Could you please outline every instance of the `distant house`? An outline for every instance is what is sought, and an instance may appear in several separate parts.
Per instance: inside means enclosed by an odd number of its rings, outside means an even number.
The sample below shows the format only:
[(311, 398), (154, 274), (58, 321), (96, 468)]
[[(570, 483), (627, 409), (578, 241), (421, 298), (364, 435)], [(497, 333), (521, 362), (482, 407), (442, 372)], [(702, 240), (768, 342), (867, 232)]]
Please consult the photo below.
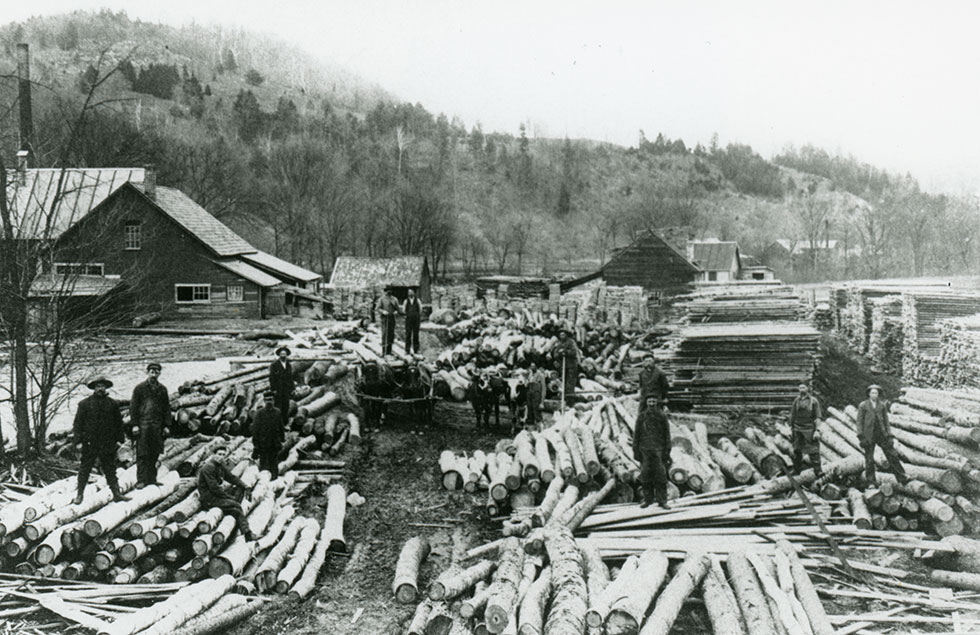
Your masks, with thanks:
[(732, 241), (689, 241), (688, 246), (689, 256), (692, 261), (701, 271), (698, 277), (698, 282), (728, 282), (738, 280), (741, 263), (738, 244)]
[(745, 254), (740, 254), (740, 263), (741, 265), (739, 275), (740, 279), (745, 280), (761, 280), (763, 281), (774, 280), (774, 273), (773, 269), (765, 265), (754, 256)]
[(611, 258), (596, 275), (587, 277), (582, 280), (600, 277), (609, 285), (620, 286), (640, 286), (648, 291), (664, 295), (682, 292), (697, 279), (702, 272), (701, 268), (689, 260), (683, 252), (653, 231), (647, 231), (629, 245), (614, 252)]
[(336, 289), (382, 290), (386, 287), (392, 287), (394, 296), (403, 301), (409, 289), (414, 289), (423, 304), (431, 304), (431, 279), (427, 259), (422, 256), (406, 256), (382, 258), (368, 257), (342, 256), (337, 259), (330, 279), (329, 286)]

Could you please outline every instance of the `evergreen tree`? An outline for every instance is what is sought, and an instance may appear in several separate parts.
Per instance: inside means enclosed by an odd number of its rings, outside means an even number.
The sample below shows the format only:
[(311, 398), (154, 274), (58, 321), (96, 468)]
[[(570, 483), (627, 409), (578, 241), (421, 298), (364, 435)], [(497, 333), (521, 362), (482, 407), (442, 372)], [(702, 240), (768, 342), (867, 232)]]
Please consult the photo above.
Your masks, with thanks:
[(245, 80), (249, 85), (257, 87), (263, 83), (265, 78), (257, 71), (254, 69), (249, 69), (245, 76)]
[(255, 95), (249, 90), (240, 90), (233, 105), (233, 110), (239, 134), (244, 141), (251, 142), (261, 134), (264, 123), (264, 114)]

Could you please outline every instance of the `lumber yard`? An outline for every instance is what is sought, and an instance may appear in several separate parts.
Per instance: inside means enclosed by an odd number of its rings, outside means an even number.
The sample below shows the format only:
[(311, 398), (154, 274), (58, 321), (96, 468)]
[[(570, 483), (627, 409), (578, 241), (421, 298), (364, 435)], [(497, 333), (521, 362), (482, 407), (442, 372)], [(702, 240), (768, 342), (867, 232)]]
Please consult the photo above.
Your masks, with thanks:
[[(183, 633), (331, 632), (580, 634), (968, 632), (980, 617), (980, 542), (974, 534), (980, 501), (980, 389), (923, 379), (962, 361), (972, 322), (956, 311), (968, 301), (954, 299), (951, 317), (918, 288), (916, 319), (942, 323), (920, 326), (914, 362), (894, 361), (892, 371), (910, 370), (916, 379), (886, 381), (872, 371), (892, 342), (912, 342), (881, 330), (907, 324), (911, 313), (848, 308), (861, 294), (849, 289), (825, 305), (786, 285), (698, 285), (659, 312), (658, 320), (611, 320), (609, 306), (595, 311), (596, 292), (557, 307), (500, 294), (435, 311), (423, 328), (423, 352), (408, 351), (398, 338), (387, 353), (383, 330), (365, 320), (323, 321), (313, 327), (272, 330), (247, 349), (218, 345), (228, 370), (188, 379), (168, 396), (172, 424), (159, 459), (158, 483), (140, 487), (125, 445), (120, 453), (119, 501), (102, 474), (90, 478), (80, 504), (74, 503), (77, 448), (71, 434), (54, 433), (48, 448), (70, 470), (46, 482), (29, 481), (12, 470), (0, 488), (0, 619), (18, 632)], [(258, 466), (252, 432), (281, 352), (286, 350), (293, 378), (275, 470)], [(240, 504), (249, 532), (224, 510), (201, 504), (197, 476), (219, 448), (247, 492)], [(663, 414), (670, 445), (665, 448), (663, 500), (653, 501), (637, 437), (653, 409)], [(800, 385), (813, 386), (820, 406), (810, 451), (800, 454), (798, 429), (791, 416)], [(869, 444), (864, 426), (872, 387), (884, 390), (890, 443)], [(641, 384), (655, 366), (669, 382), (662, 398), (643, 393)], [(171, 332), (121, 337), (183, 345)], [(133, 424), (128, 400), (120, 399), (124, 426)], [(156, 355), (167, 354), (164, 344), (145, 343)], [(832, 371), (853, 363), (866, 370)]]

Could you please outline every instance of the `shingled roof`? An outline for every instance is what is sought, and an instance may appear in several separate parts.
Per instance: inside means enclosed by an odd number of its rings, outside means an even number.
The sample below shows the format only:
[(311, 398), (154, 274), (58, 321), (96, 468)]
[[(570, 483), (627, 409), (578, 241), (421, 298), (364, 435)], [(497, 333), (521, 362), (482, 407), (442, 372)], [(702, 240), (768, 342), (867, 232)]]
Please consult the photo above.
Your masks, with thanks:
[(257, 253), (255, 248), (182, 192), (173, 188), (157, 186), (152, 202), (162, 211), (208, 247), (218, 256), (225, 257)]
[(426, 259), (422, 256), (408, 256), (384, 258), (341, 256), (336, 261), (330, 280), (331, 286), (362, 288), (390, 286), (399, 287), (419, 287), (426, 267)]
[(322, 275), (286, 261), (262, 251), (255, 251), (257, 252), (242, 255), (242, 259), (263, 270), (270, 272), (274, 275), (280, 274), (288, 278), (291, 278), (303, 282), (312, 282), (322, 279)]
[(703, 271), (727, 271), (731, 269), (733, 261), (738, 263), (738, 244), (734, 242), (691, 242), (693, 250), (693, 260)]

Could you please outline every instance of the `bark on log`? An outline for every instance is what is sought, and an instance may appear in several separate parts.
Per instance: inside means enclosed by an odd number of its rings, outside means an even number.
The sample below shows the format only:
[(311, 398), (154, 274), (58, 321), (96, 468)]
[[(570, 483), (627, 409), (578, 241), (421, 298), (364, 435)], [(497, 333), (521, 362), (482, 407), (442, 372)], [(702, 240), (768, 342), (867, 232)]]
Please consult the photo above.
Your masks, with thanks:
[(623, 635), (636, 635), (653, 600), (666, 578), (668, 561), (665, 555), (657, 550), (649, 550), (641, 553), (636, 569), (628, 580), (624, 581), (621, 589), (623, 597), (613, 603), (605, 621), (606, 631)]
[(786, 555), (790, 564), (790, 569), (796, 594), (804, 608), (814, 635), (832, 635), (835, 631), (828, 617), (821, 601), (805, 567), (800, 560), (793, 545), (784, 539), (776, 542), (778, 549)]
[(226, 595), (212, 607), (184, 625), (171, 635), (206, 635), (221, 632), (245, 620), (256, 613), (262, 606), (263, 602), (254, 600), (250, 601), (242, 595)]
[(496, 562), (488, 560), (484, 560), (462, 570), (450, 569), (441, 573), (429, 586), (428, 591), (429, 598), (434, 601), (453, 599), (461, 595), (480, 581), (485, 579), (495, 570)]
[(444, 602), (433, 603), (432, 611), (429, 614), (427, 622), (424, 631), (425, 635), (448, 635), (452, 627), (453, 619), (450, 607)]
[(598, 603), (604, 591), (610, 582), (609, 571), (599, 552), (593, 545), (586, 543), (580, 547), (586, 579), (586, 583), (588, 595), (588, 605), (590, 609)]
[(331, 544), (331, 538), (325, 525), (321, 532), (315, 549), (305, 566), (297, 581), (293, 585), (289, 592), (290, 599), (297, 599), (304, 598), (311, 593), (315, 586), (317, 577), (326, 559), (327, 552)]
[(461, 617), (465, 619), (470, 619), (482, 613), (490, 594), (490, 586), (485, 581), (481, 580), (474, 586), (474, 592), (471, 597), (462, 602), (459, 609)]
[(847, 493), (849, 503), (854, 525), (859, 529), (866, 530), (872, 528), (871, 517), (869, 511), (862, 494), (858, 489), (850, 488)]
[(499, 550), (498, 566), (494, 573), (490, 593), (485, 611), (487, 626), (491, 633), (501, 633), (507, 625), (516, 604), (518, 585), (521, 579), (524, 556), (524, 552), (518, 539), (513, 537), (507, 539)]
[(538, 462), (540, 477), (543, 482), (549, 483), (555, 478), (556, 472), (551, 457), (547, 438), (542, 434), (537, 434), (535, 440), (535, 456)]
[(562, 489), (564, 485), (564, 480), (560, 475), (554, 476), (550, 482), (544, 498), (536, 511), (532, 515), (532, 524), (537, 527), (543, 526), (548, 521), (560, 498)]
[(301, 530), (305, 527), (307, 522), (305, 518), (299, 517), (292, 520), (282, 537), (267, 557), (263, 565), (256, 574), (253, 580), (259, 592), (263, 593), (273, 588), (279, 571), (284, 565), (287, 557), (295, 545)]
[(344, 522), (346, 511), (346, 492), (343, 485), (334, 483), (327, 490), (327, 508), (324, 520), (324, 534), (330, 538), (330, 550), (343, 553), (347, 551), (346, 541), (344, 535)]
[(401, 551), (395, 567), (395, 573), (392, 585), (393, 594), (398, 602), (404, 604), (414, 603), (418, 597), (418, 581), (419, 569), (423, 560), (428, 556), (430, 548), (428, 540), (424, 537), (416, 536), (406, 541)]
[(518, 634), (523, 635), (542, 635), (544, 626), (545, 610), (552, 593), (551, 568), (544, 569), (528, 590), (520, 604)]
[(419, 604), (406, 631), (406, 635), (424, 635), (427, 622), (433, 608), (433, 603), (427, 600)]
[(969, 572), (950, 571), (935, 569), (930, 572), (930, 576), (932, 580), (943, 585), (976, 591), (980, 592), (980, 574)]
[(619, 572), (618, 576), (610, 582), (599, 596), (594, 600), (590, 597), (589, 607), (586, 616), (586, 621), (591, 630), (599, 629), (605, 622), (612, 604), (614, 602), (628, 593), (628, 587), (638, 565), (638, 556), (630, 556), (625, 561)]
[(307, 518), (301, 530), (294, 549), (287, 563), (278, 573), (274, 587), (275, 593), (284, 594), (294, 582), (308, 561), (317, 543), (317, 538), (320, 531), (320, 525), (313, 519)]
[(660, 595), (652, 612), (645, 622), (641, 631), (641, 635), (667, 635), (674, 623), (689, 595), (699, 586), (709, 567), (710, 562), (706, 554), (698, 552), (689, 552), (684, 560)]
[(727, 562), (729, 577), (737, 600), (746, 624), (748, 635), (777, 635), (777, 629), (766, 599), (755, 573), (744, 552), (735, 552), (730, 554)]
[(134, 612), (122, 615), (103, 631), (103, 635), (132, 635), (138, 632), (156, 635), (168, 635), (193, 616), (212, 605), (234, 585), (234, 578), (229, 575), (217, 580), (206, 580), (183, 587), (167, 599)]
[(568, 635), (585, 632), (588, 595), (585, 581), (581, 555), (570, 530), (564, 527), (556, 527), (547, 529), (545, 544), (551, 565), (551, 582), (553, 589), (550, 609), (547, 616), (544, 631), (545, 635)]
[(441, 480), (443, 488), (450, 491), (453, 491), (460, 488), (463, 482), (463, 477), (461, 473), (461, 459), (452, 451), (447, 449), (442, 451), (439, 458), (439, 464), (441, 475)]
[(710, 566), (702, 584), (704, 602), (714, 633), (730, 635), (745, 635), (746, 631), (742, 620), (742, 616), (733, 591), (729, 585), (719, 559), (713, 557)]

